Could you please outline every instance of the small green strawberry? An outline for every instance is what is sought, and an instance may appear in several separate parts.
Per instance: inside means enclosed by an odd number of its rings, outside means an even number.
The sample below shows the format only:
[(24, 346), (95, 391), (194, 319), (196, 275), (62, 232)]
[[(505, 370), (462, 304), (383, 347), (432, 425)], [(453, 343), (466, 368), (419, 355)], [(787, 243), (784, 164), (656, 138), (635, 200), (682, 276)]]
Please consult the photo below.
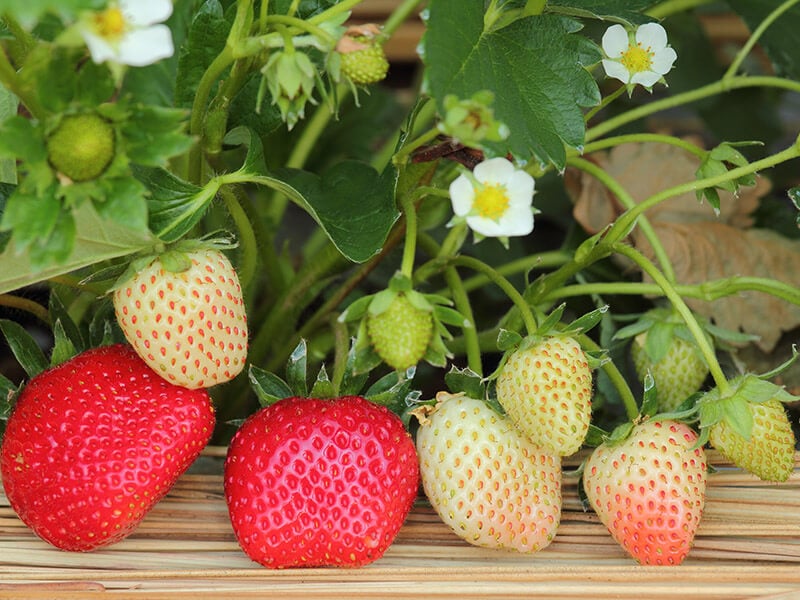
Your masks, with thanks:
[(393, 298), (388, 306), (381, 312), (369, 312), (366, 322), (367, 331), (371, 342), (378, 355), (390, 366), (397, 370), (404, 370), (417, 364), (424, 356), (431, 339), (434, 325), (432, 311), (414, 305), (405, 293), (399, 293)]
[(388, 72), (389, 64), (382, 46), (377, 39), (380, 34), (380, 30), (375, 24), (366, 24), (352, 27), (347, 30), (337, 44), (336, 51), (339, 57), (339, 73), (356, 85), (370, 85), (383, 80)]
[(242, 293), (236, 272), (225, 255), (212, 247), (184, 252), (175, 250), (154, 259), (114, 289), (113, 300), (117, 320), (126, 338), (146, 363), (155, 371), (170, 382), (192, 389), (208, 387), (231, 380), (243, 369), (247, 355), (248, 329)]
[(731, 390), (724, 398), (716, 387), (699, 400), (700, 426), (707, 432), (711, 445), (740, 467), (767, 481), (786, 481), (794, 470), (795, 437), (783, 405), (784, 402), (797, 402), (797, 398), (776, 385), (752, 375), (745, 375), (730, 382)]
[(437, 397), (438, 403), (428, 415), (422, 415), (416, 443), (422, 481), (426, 495), (441, 518), (460, 537), (471, 544), (484, 547), (512, 549), (520, 552), (531, 553), (543, 549), (553, 540), (560, 521), (562, 500), (561, 491), (562, 478), (560, 458), (537, 447), (513, 426), (507, 418), (497, 413), (481, 400), (442, 392)]
[(576, 340), (568, 336), (547, 336), (543, 338), (528, 337), (521, 346), (509, 354), (497, 377), (496, 386), (497, 399), (511, 419), (533, 442), (547, 452), (563, 456), (574, 454), (580, 447), (586, 436), (591, 418), (592, 374), (587, 357)]
[(684, 560), (691, 548), (704, 509), (707, 474), (707, 460), (695, 432), (685, 424), (669, 420), (648, 420), (639, 424), (622, 426), (609, 439), (594, 450), (583, 469), (583, 485), (590, 504), (614, 538), (628, 554), (644, 565), (678, 565)]
[[(638, 379), (643, 382), (648, 373), (653, 377), (657, 390), (658, 410), (662, 412), (673, 412), (690, 396), (699, 390), (709, 373), (708, 367), (690, 331), (679, 314), (669, 308), (654, 308), (643, 314), (635, 323), (619, 330), (615, 335), (615, 339), (633, 338), (630, 347), (631, 356)], [(712, 342), (712, 337), (708, 334), (708, 340)], [(702, 320), (703, 325), (711, 325)]]
[(435, 366), (443, 367), (449, 354), (443, 338), (452, 338), (444, 324), (465, 327), (471, 326), (460, 313), (445, 305), (452, 303), (449, 299), (433, 294), (424, 294), (414, 290), (410, 278), (398, 272), (391, 279), (387, 288), (375, 294), (362, 297), (351, 304), (340, 316), (340, 322), (360, 321), (356, 343), (358, 355), (356, 371), (365, 372), (383, 362), (398, 371), (404, 371), (423, 360)]
[(115, 143), (115, 134), (112, 125), (97, 114), (88, 113), (65, 116), (49, 136), (46, 143), (48, 159), (52, 167), (72, 181), (79, 182), (94, 179), (103, 173), (114, 157)]

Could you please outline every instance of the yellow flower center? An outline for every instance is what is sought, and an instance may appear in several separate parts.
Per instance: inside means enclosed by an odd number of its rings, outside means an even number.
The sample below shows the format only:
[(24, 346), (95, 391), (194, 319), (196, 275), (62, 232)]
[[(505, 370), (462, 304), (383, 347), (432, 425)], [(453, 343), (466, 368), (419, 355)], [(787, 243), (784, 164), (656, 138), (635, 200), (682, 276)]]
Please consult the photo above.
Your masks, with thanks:
[(650, 70), (654, 53), (651, 52), (649, 46), (646, 50), (639, 44), (635, 46), (631, 45), (622, 55), (620, 61), (630, 73), (634, 74)]
[(97, 32), (102, 38), (114, 38), (119, 36), (125, 31), (127, 23), (121, 10), (117, 7), (111, 7), (94, 15), (94, 25)]
[(478, 191), (475, 197), (473, 205), (473, 209), (478, 216), (494, 220), (499, 220), (508, 209), (510, 202), (504, 185), (487, 185)]

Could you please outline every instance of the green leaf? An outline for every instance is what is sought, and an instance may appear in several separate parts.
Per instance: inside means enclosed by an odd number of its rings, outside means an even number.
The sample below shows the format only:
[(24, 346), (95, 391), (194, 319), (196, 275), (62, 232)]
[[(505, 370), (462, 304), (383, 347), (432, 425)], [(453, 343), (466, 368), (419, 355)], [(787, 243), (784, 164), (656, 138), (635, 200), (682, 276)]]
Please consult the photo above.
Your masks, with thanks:
[(581, 25), (571, 19), (550, 15), (541, 15), (521, 19), (500, 30), (487, 32), (483, 28), (483, 2), (476, 0), (435, 0), (430, 3), (428, 27), (424, 40), (424, 59), (429, 87), (443, 113), (443, 100), (449, 93), (465, 99), (482, 90), (491, 90), (495, 95), (494, 110), (496, 118), (506, 124), (512, 132), (506, 141), (487, 144), (495, 154), (502, 156), (509, 152), (526, 161), (534, 153), (540, 161), (552, 163), (563, 169), (566, 159), (565, 144), (576, 148), (584, 142), (585, 126), (581, 107), (599, 104), (600, 95), (595, 81), (584, 67), (600, 61), (600, 50), (588, 39), (574, 35)]
[(283, 169), (272, 174), (275, 182), (288, 184), (290, 197), (308, 212), (322, 228), (340, 252), (351, 261), (359, 263), (364, 262), (380, 251), (392, 227), (399, 217), (394, 198), (395, 172), (390, 169), (380, 174), (367, 164), (356, 161), (343, 161), (333, 166), (321, 176), (305, 171), (293, 169)]
[[(19, 103), (17, 97), (11, 92), (4, 87), (0, 85), (0, 124), (8, 118), (16, 115)], [(17, 184), (17, 175), (16, 160), (12, 157), (9, 157), (0, 159), (0, 184), (4, 183), (13, 184)]]
[(144, 232), (148, 232), (148, 208), (145, 196), (147, 190), (145, 186), (132, 176), (103, 179), (102, 183), (105, 190), (103, 198), (94, 202), (95, 209), (102, 218), (111, 220), (129, 229)]
[(248, 376), (251, 386), (257, 397), (262, 407), (268, 406), (282, 399), (292, 397), (293, 394), (286, 382), (276, 375), (251, 364), (248, 371)]
[(547, 11), (578, 17), (599, 19), (619, 22), (629, 25), (635, 25), (651, 21), (653, 19), (642, 13), (646, 8), (658, 3), (651, 0), (550, 0), (547, 4)]
[(49, 364), (43, 352), (30, 333), (19, 324), (13, 321), (5, 319), (0, 319), (0, 329), (5, 337), (6, 341), (14, 356), (30, 378), (34, 377), (48, 368)]
[[(767, 54), (774, 63), (779, 74), (795, 79), (800, 78), (800, 5), (795, 5), (784, 13), (774, 22), (767, 29), (759, 40), (759, 44), (765, 49)], [(729, 6), (740, 15), (752, 31), (775, 9), (781, 4), (776, 0), (728, 0)]]
[(63, 262), (43, 265), (38, 271), (32, 267), (42, 258), (34, 250), (18, 253), (10, 243), (0, 255), (0, 293), (6, 292), (107, 260), (135, 253), (151, 246), (155, 241), (151, 234), (129, 229), (112, 221), (101, 219), (91, 203), (85, 203), (74, 210), (75, 236), (75, 243), (70, 254)]
[(19, 159), (26, 162), (36, 163), (46, 160), (47, 153), (43, 139), (39, 129), (30, 120), (20, 116), (13, 116), (0, 123), (0, 156)]
[(65, 20), (70, 20), (85, 10), (98, 10), (103, 8), (106, 4), (105, 0), (3, 0), (3, 11), (13, 15), (25, 25), (31, 27), (39, 17), (46, 13), (51, 13), (59, 16)]
[(218, 188), (213, 186), (201, 188), (183, 180), (162, 168), (137, 166), (131, 167), (136, 178), (144, 184), (150, 193), (148, 201), (149, 228), (158, 238), (166, 242), (176, 241), (189, 232), (204, 215)]
[(295, 395), (304, 397), (308, 394), (307, 383), (307, 359), (308, 351), (306, 342), (303, 338), (288, 358), (286, 369), (286, 376), (288, 385)]
[(7, 200), (0, 224), (0, 229), (11, 231), (15, 250), (21, 252), (49, 237), (55, 228), (61, 211), (61, 204), (54, 194), (54, 188), (49, 188), (48, 193), (38, 194), (33, 191), (28, 192), (19, 185)]
[(227, 40), (229, 25), (225, 18), (222, 4), (217, 0), (207, 0), (197, 11), (189, 29), (187, 38), (181, 48), (177, 67), (175, 90), (175, 106), (191, 107), (197, 91), (197, 86), (206, 70), (223, 49)]

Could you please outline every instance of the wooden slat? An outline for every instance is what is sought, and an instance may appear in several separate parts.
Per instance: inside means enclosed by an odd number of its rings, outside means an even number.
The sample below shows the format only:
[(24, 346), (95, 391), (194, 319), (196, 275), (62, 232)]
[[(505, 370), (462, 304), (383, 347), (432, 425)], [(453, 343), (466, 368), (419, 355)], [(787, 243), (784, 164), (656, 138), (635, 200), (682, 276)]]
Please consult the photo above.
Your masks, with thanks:
[[(224, 448), (208, 448), (204, 465), (210, 474), (185, 474), (166, 498), (155, 507), (133, 535), (115, 546), (86, 554), (62, 552), (37, 539), (16, 517), (0, 494), (0, 598), (26, 599), (53, 598), (90, 598), (96, 596), (181, 599), (278, 597), (285, 598), (529, 598), (537, 595), (559, 599), (588, 597), (600, 599), (770, 598), (781, 600), (800, 596), (800, 461), (787, 484), (767, 484), (728, 465), (722, 457), (710, 453), (709, 460), (720, 470), (709, 477), (706, 511), (691, 554), (682, 566), (669, 568), (643, 567), (635, 564), (616, 544), (594, 514), (582, 511), (577, 495), (577, 478), (568, 476), (564, 480), (564, 513), (556, 538), (549, 547), (533, 556), (479, 548), (464, 543), (445, 526), (424, 499), (420, 497), (397, 539), (383, 558), (362, 569), (310, 569), (268, 570), (249, 560), (236, 543), (223, 499), (221, 469)], [(578, 465), (580, 456), (570, 460)]]

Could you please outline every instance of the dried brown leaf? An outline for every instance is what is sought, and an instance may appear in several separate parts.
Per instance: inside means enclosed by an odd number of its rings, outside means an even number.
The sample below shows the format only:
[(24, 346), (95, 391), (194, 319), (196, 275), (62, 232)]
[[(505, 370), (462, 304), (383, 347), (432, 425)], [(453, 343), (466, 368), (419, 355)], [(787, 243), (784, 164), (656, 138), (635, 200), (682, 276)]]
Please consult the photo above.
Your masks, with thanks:
[[(667, 199), (646, 213), (673, 266), (677, 283), (694, 284), (735, 276), (769, 277), (800, 288), (800, 241), (787, 239), (771, 231), (748, 229), (752, 224), (751, 214), (771, 186), (767, 180), (759, 178), (756, 186), (741, 189), (738, 196), (720, 191), (721, 213), (717, 217), (708, 204), (699, 202), (693, 192)], [(654, 144), (627, 144), (590, 158), (626, 189), (637, 202), (676, 185), (693, 180), (699, 163), (697, 157), (677, 147)], [(800, 325), (800, 306), (761, 292), (746, 292), (709, 302), (687, 298), (687, 303), (699, 314), (710, 317), (720, 326), (760, 336), (758, 347), (769, 353), (783, 333)], [(624, 210), (615, 197), (596, 179), (584, 173), (568, 173), (568, 187), (575, 199), (574, 217), (590, 233), (597, 233)], [(632, 233), (633, 243), (652, 259), (652, 249), (640, 229)]]

